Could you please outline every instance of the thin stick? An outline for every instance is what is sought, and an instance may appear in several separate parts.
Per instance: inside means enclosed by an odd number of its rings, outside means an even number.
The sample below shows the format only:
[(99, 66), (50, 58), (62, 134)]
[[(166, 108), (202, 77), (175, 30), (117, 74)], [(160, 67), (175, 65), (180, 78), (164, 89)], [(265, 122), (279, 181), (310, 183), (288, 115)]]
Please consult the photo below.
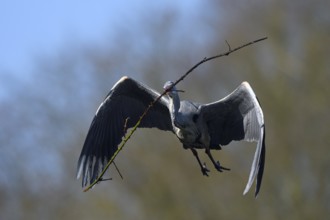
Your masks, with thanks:
[(121, 178), (122, 180), (123, 178), (123, 177), (120, 171), (119, 170), (119, 169), (114, 161), (113, 160), (114, 167), (115, 165), (116, 170), (120, 176)]
[(202, 60), (189, 69), (189, 70), (176, 81), (175, 81), (173, 85), (162, 93), (152, 102), (149, 105), (140, 117), (136, 124), (135, 125), (130, 132), (128, 136), (126, 136), (120, 145), (119, 145), (117, 150), (107, 164), (96, 180), (83, 190), (86, 192), (90, 189), (96, 184), (102, 180), (102, 178), (106, 171), (113, 162), (116, 157), (123, 148), (127, 142), (131, 137), (138, 127), (143, 119), (156, 102), (158, 102), (171, 88), (175, 86), (186, 77), (195, 69), (200, 65), (208, 61), (225, 56), (227, 56), (236, 51), (248, 46), (267, 39), (267, 37), (263, 37), (263, 38), (258, 39), (242, 45), (233, 49), (232, 50), (227, 40), (226, 43), (228, 46), (228, 51), (224, 53), (209, 57), (208, 58), (206, 57)]
[[(174, 86), (178, 84), (181, 81), (189, 74), (200, 65), (208, 61), (225, 56), (227, 56), (236, 51), (248, 46), (256, 43), (267, 39), (269, 37), (265, 37), (258, 39), (245, 44), (240, 46), (233, 49), (232, 50), (227, 40), (226, 42), (228, 46), (228, 51), (224, 53), (207, 58), (206, 56), (203, 60), (202, 60), (196, 64), (190, 69), (174, 83), (170, 89)], [(166, 94), (166, 91), (165, 92)]]

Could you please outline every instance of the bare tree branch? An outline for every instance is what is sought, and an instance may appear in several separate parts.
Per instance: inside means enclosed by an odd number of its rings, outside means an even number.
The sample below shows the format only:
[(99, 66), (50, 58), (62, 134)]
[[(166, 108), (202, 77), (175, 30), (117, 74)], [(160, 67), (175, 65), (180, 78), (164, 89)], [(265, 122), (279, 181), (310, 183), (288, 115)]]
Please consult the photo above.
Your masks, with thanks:
[[(158, 102), (167, 92), (169, 90), (183, 80), (195, 69), (200, 65), (208, 61), (225, 56), (227, 56), (236, 51), (248, 46), (267, 39), (267, 37), (264, 37), (247, 43), (233, 49), (231, 49), (231, 47), (227, 41), (225, 42), (228, 46), (228, 51), (214, 56), (208, 57), (209, 58), (206, 57), (197, 63), (192, 67), (183, 75), (177, 80), (174, 83), (169, 89), (164, 91), (159, 95), (157, 99), (150, 103), (137, 122), (130, 132), (128, 136), (125, 136), (124, 140), (122, 141), (117, 150), (107, 164), (99, 176), (94, 182), (84, 189), (84, 193), (90, 189), (96, 184), (105, 179), (102, 178), (106, 171), (113, 162), (114, 164), (114, 159), (116, 158), (118, 154), (123, 148), (127, 142), (131, 137), (138, 127), (143, 119), (156, 102)], [(122, 177), (117, 167), (116, 166), (117, 171), (120, 175)], [(126, 127), (126, 125), (124, 125), (124, 130)]]

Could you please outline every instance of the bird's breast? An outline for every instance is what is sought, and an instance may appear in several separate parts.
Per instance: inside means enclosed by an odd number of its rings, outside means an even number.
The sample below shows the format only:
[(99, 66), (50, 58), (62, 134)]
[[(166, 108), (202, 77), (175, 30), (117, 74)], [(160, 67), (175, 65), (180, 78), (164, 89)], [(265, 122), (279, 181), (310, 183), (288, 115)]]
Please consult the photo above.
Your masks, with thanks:
[(197, 127), (193, 126), (189, 127), (182, 128), (174, 127), (174, 131), (176, 135), (183, 144), (185, 146), (199, 148), (203, 148), (209, 144), (208, 142), (209, 142), (204, 133), (201, 132)]
[(204, 147), (209, 145), (209, 137), (207, 133), (207, 129), (201, 122), (201, 118), (194, 112), (183, 112), (179, 111), (176, 116), (174, 113), (172, 119), (172, 123), (173, 129), (176, 135), (183, 144), (185, 146), (199, 148)]
[(198, 137), (198, 132), (191, 130), (193, 129), (188, 129), (176, 128), (175, 131), (176, 134), (178, 138), (179, 138), (181, 142), (191, 142), (189, 143), (195, 142), (197, 135)]

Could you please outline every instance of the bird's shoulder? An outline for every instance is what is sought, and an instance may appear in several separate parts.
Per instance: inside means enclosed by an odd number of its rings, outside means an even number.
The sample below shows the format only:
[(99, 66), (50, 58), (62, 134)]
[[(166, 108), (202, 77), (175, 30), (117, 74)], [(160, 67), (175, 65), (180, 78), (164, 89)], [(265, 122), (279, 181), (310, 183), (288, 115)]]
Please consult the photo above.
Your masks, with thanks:
[(201, 104), (194, 102), (186, 100), (184, 100), (180, 102), (180, 107), (179, 111), (184, 114), (195, 114), (199, 112), (199, 107), (200, 109)]

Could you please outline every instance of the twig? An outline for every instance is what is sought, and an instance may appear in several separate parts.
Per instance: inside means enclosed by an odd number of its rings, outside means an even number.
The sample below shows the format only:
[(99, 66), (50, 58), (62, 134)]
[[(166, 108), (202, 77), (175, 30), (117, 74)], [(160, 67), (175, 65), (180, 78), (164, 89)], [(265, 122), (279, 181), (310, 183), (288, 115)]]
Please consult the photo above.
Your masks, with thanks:
[[(190, 69), (174, 83), (170, 89), (174, 86), (178, 84), (181, 81), (189, 74), (200, 65), (208, 61), (225, 56), (227, 56), (232, 53), (243, 48), (256, 43), (267, 39), (267, 37), (263, 37), (263, 38), (258, 39), (245, 44), (240, 46), (233, 49), (232, 50), (230, 46), (227, 41), (228, 47), (229, 47), (227, 52), (217, 55), (213, 56), (208, 58), (206, 57), (202, 60), (196, 64)], [(166, 91), (162, 94), (162, 95), (166, 93)], [(158, 99), (157, 100), (158, 102)]]
[[(128, 140), (129, 140), (140, 124), (143, 119), (156, 102), (158, 102), (171, 88), (175, 86), (186, 77), (195, 69), (200, 65), (208, 61), (225, 56), (227, 56), (232, 53), (243, 48), (256, 43), (267, 39), (267, 37), (263, 37), (263, 38), (258, 39), (242, 45), (233, 49), (232, 50), (227, 40), (226, 42), (228, 46), (228, 51), (214, 56), (208, 57), (209, 58), (206, 57), (200, 61), (192, 67), (183, 75), (177, 80), (172, 85), (171, 87), (164, 91), (152, 102), (149, 105), (145, 110), (135, 125), (130, 132), (128, 136), (126, 136), (120, 145), (119, 145), (117, 150), (102, 171), (97, 179), (87, 187), (84, 189), (84, 193), (90, 189), (96, 184), (101, 181), (102, 181), (102, 178), (106, 171), (109, 167), (114, 161), (114, 160), (118, 154), (123, 148)], [(120, 175), (121, 176), (119, 170), (117, 170)]]
[(122, 180), (123, 178), (123, 177), (120, 171), (119, 170), (119, 169), (113, 159), (113, 163), (116, 169), (116, 170), (120, 176), (121, 178)]
[(231, 47), (227, 40), (225, 41), (228, 47), (228, 51), (231, 51)]
[(98, 184), (100, 182), (112, 180), (112, 178), (105, 178), (105, 179), (101, 177), (99, 180), (100, 181), (95, 184)]

